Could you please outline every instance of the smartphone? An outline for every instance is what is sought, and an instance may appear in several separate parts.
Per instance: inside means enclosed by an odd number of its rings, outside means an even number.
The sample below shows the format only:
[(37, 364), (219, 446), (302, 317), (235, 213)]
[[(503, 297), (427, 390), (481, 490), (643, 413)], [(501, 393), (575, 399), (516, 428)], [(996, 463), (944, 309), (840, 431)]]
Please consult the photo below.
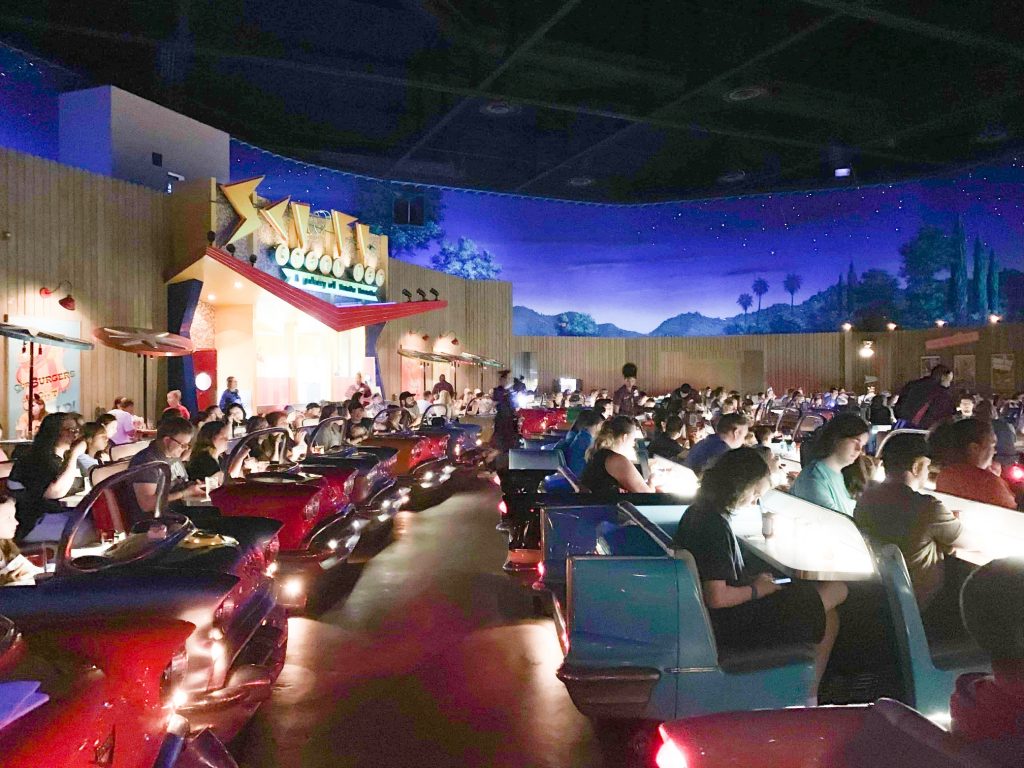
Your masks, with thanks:
[(773, 579), (773, 583), (777, 585), (785, 585), (791, 583), (792, 579), (787, 577), (780, 577), (782, 578)]

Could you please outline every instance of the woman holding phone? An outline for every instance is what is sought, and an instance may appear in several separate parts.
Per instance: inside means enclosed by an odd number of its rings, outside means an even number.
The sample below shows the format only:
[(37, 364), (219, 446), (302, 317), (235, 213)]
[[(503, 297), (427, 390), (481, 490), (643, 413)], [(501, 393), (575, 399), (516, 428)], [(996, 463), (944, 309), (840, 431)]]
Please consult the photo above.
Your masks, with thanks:
[(836, 608), (847, 598), (847, 586), (841, 582), (800, 582), (786, 586), (769, 573), (756, 573), (746, 564), (729, 519), (736, 510), (756, 504), (771, 487), (770, 469), (756, 449), (743, 447), (727, 452), (705, 471), (695, 500), (682, 517), (674, 539), (675, 546), (690, 551), (696, 563), (704, 598), (719, 647), (740, 649), (807, 643), (815, 643), (814, 699), (839, 629), (839, 620)]

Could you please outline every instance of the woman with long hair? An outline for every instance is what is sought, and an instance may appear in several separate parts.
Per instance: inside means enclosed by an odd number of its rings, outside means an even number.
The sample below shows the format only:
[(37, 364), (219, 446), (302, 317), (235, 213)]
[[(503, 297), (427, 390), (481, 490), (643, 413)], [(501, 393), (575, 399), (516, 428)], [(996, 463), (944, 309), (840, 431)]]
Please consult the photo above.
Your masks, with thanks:
[(577, 476), (583, 472), (587, 463), (587, 454), (603, 422), (602, 415), (593, 409), (583, 409), (573, 423), (569, 432), (554, 445), (555, 449), (562, 451), (566, 466)]
[(655, 488), (644, 479), (634, 465), (636, 457), (635, 443), (638, 431), (635, 418), (625, 415), (618, 415), (604, 421), (586, 455), (587, 463), (580, 476), (580, 481), (591, 493), (600, 494), (618, 493), (622, 491), (633, 493), (655, 493)]
[(200, 429), (193, 444), (191, 454), (186, 467), (190, 481), (203, 480), (209, 477), (216, 477), (219, 481), (222, 477), (220, 460), (227, 449), (230, 438), (228, 424), (216, 421), (205, 423)]
[(228, 425), (230, 434), (228, 439), (245, 435), (247, 420), (245, 409), (238, 403), (232, 403), (225, 409), (223, 417), (224, 423)]
[(110, 460), (106, 452), (109, 444), (109, 438), (105, 427), (97, 422), (88, 422), (82, 429), (82, 436), (86, 445), (86, 449), (77, 459), (78, 467), (83, 477), (87, 479), (92, 468)]
[(47, 512), (60, 512), (61, 508), (58, 500), (71, 492), (76, 480), (81, 479), (76, 460), (86, 449), (86, 443), (81, 438), (77, 420), (70, 414), (57, 413), (47, 415), (43, 420), (29, 450), (23, 458), (18, 460), (12, 470), (8, 485), (21, 491), (18, 497), (18, 529), (15, 539), (22, 540)]
[(717, 644), (722, 648), (742, 649), (808, 643), (815, 643), (815, 679), (814, 698), (839, 629), (839, 619), (836, 609), (848, 596), (847, 586), (841, 582), (795, 582), (787, 587), (776, 584), (771, 573), (756, 573), (747, 566), (729, 520), (735, 511), (755, 504), (771, 487), (769, 466), (755, 448), (739, 448), (726, 453), (705, 471), (694, 502), (683, 515), (674, 537), (674, 545), (690, 552), (696, 563), (705, 604), (708, 609)]
[(837, 512), (851, 516), (856, 502), (847, 489), (842, 470), (857, 461), (861, 455), (868, 440), (870, 429), (869, 425), (856, 413), (846, 412), (835, 415), (819, 432), (809, 445), (807, 456), (810, 461), (803, 466), (790, 491), (793, 495)]

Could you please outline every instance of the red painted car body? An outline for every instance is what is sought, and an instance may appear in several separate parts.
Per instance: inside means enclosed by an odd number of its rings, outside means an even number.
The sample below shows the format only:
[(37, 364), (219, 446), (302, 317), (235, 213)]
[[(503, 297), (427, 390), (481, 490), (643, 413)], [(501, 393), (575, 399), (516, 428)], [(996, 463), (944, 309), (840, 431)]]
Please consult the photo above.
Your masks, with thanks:
[(898, 768), (907, 766), (1001, 768), (1021, 765), (1020, 756), (1024, 754), (1024, 738), (1002, 742), (969, 744), (959, 739), (906, 705), (884, 698), (873, 705), (799, 708), (721, 714), (680, 720), (659, 727), (660, 743), (655, 744), (655, 764), (660, 768)]
[(44, 765), (65, 768), (172, 768), (198, 767), (235, 768), (235, 764), (222, 745), (208, 733), (189, 738), (186, 721), (175, 714), (162, 687), (163, 673), (169, 662), (195, 628), (188, 623), (162, 617), (126, 615), (101, 621), (58, 622), (29, 631), (23, 638), (6, 619), (0, 619), (0, 631), (16, 632), (0, 659), (0, 685), (22, 681), (39, 681), (39, 691), (50, 699), (0, 730), (0, 754), (5, 768), (37, 768)]
[(563, 408), (552, 409), (542, 408), (525, 408), (517, 411), (520, 428), (520, 434), (525, 438), (531, 438), (538, 437), (546, 433), (549, 429), (553, 429), (565, 422), (567, 415), (567, 410)]
[(409, 476), (428, 463), (441, 461), (447, 458), (447, 447), (449, 436), (446, 434), (424, 435), (408, 432), (378, 435), (368, 438), (360, 443), (360, 448), (374, 448), (378, 447), (391, 448), (397, 451), (395, 458), (395, 473), (400, 476)]

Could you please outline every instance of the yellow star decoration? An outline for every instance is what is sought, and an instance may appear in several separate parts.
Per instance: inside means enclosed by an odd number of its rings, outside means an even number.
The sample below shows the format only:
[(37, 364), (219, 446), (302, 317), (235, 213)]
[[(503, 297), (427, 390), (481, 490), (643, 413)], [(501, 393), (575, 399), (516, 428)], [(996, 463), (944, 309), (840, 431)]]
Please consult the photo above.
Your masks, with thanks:
[(331, 213), (332, 227), (334, 236), (335, 256), (339, 258), (342, 256), (342, 245), (347, 227), (351, 224), (357, 221), (357, 217), (352, 216), (332, 209)]
[(224, 245), (227, 245), (254, 233), (259, 229), (260, 223), (259, 213), (253, 203), (253, 196), (257, 187), (265, 177), (261, 176), (229, 184), (219, 184), (220, 189), (238, 216), (240, 220)]
[(259, 212), (283, 242), (288, 243), (288, 236), (287, 225), (284, 218), (288, 205), (290, 201), (290, 197), (272, 203), (266, 208), (259, 209)]
[(303, 203), (291, 202), (292, 221), (296, 236), (298, 247), (305, 252), (308, 248), (308, 227), (310, 208), (308, 204)]

